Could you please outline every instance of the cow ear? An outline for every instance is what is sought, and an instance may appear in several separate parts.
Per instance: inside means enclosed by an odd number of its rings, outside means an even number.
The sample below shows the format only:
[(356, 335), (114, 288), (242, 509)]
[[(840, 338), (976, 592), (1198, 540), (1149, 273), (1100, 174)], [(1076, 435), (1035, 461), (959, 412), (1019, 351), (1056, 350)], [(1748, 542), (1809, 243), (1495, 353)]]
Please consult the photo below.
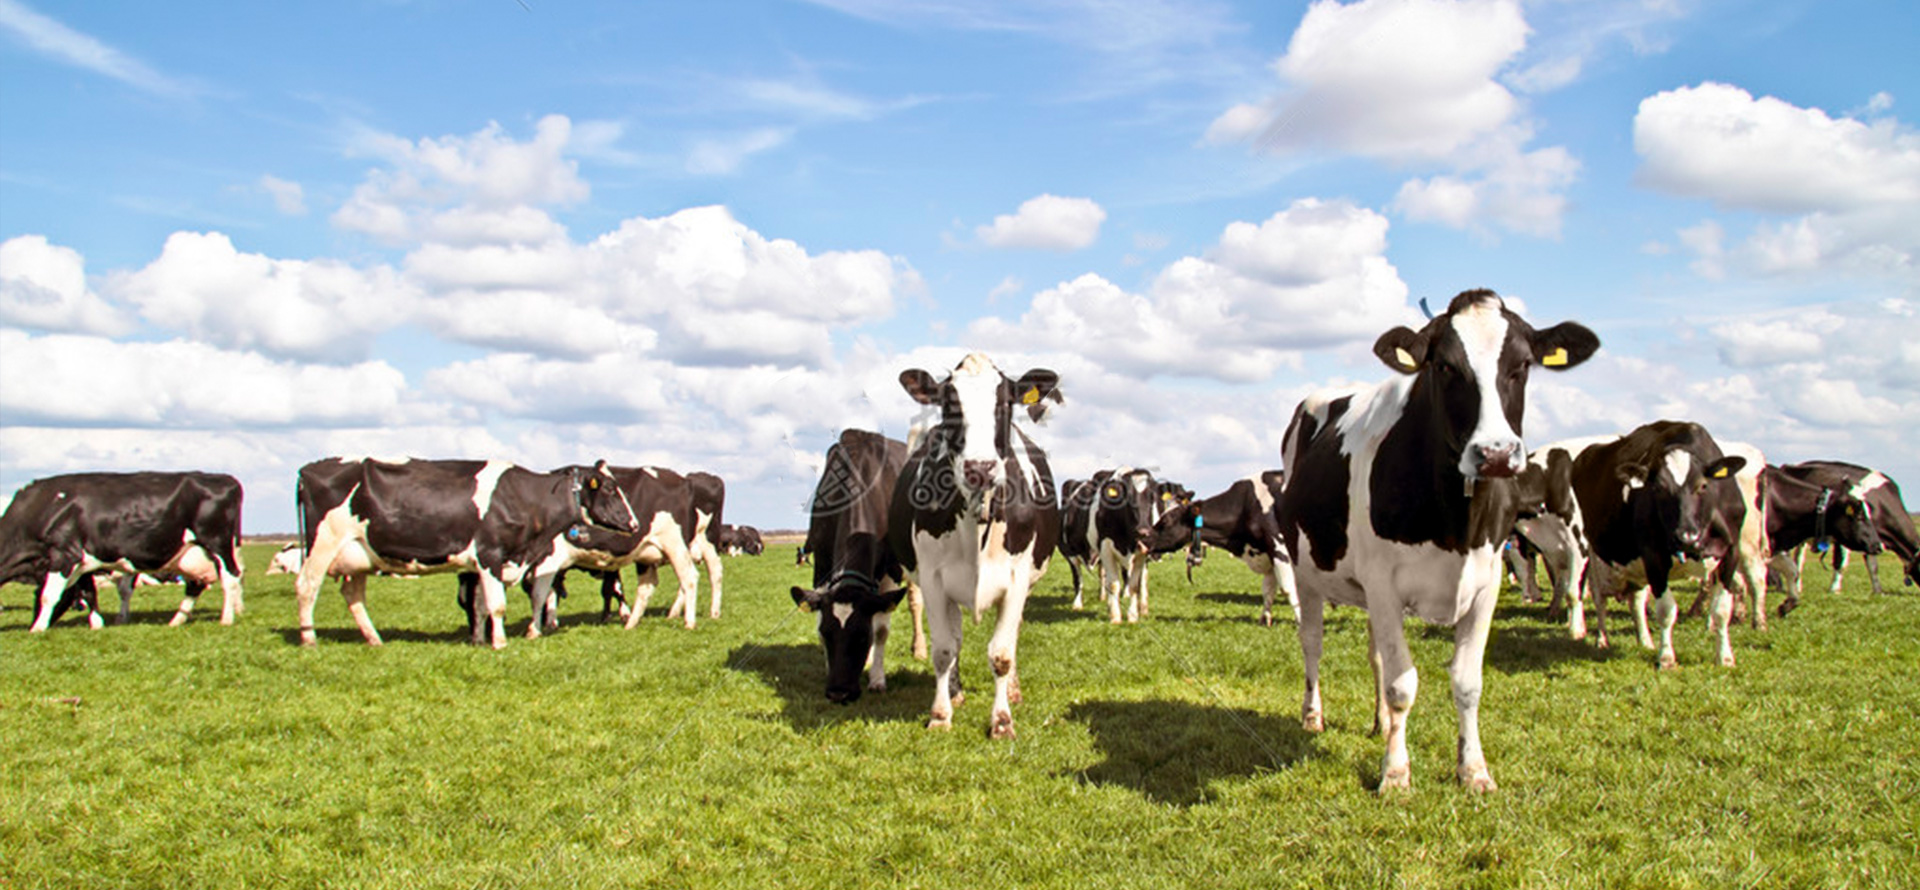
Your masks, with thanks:
[(1710, 479), (1727, 479), (1738, 473), (1746, 466), (1747, 462), (1744, 457), (1736, 456), (1727, 456), (1709, 465), (1704, 472), (1705, 476)]
[(892, 591), (876, 594), (876, 604), (880, 610), (890, 610), (896, 608), (908, 592), (908, 588), (902, 586)]
[(1532, 349), (1537, 361), (1541, 366), (1554, 370), (1565, 370), (1583, 363), (1599, 348), (1600, 342), (1596, 334), (1584, 326), (1574, 322), (1565, 322), (1547, 329), (1534, 331), (1532, 338)]
[(939, 385), (929, 373), (921, 369), (909, 369), (901, 372), (898, 378), (903, 388), (915, 402), (925, 405), (935, 405), (938, 401)]
[(791, 589), (791, 596), (798, 607), (803, 611), (812, 612), (817, 610), (823, 597), (821, 593), (810, 589), (794, 586)]
[(1617, 475), (1620, 481), (1624, 483), (1629, 489), (1638, 489), (1644, 487), (1647, 477), (1647, 469), (1644, 465), (1630, 463), (1621, 465), (1617, 470)]
[(1381, 335), (1374, 344), (1373, 351), (1387, 366), (1403, 374), (1414, 374), (1424, 365), (1428, 342), (1426, 336), (1403, 326), (1398, 326)]
[(1058, 375), (1049, 369), (1032, 369), (1025, 373), (1014, 385), (1014, 396), (1027, 410), (1031, 419), (1038, 422), (1046, 412), (1045, 401), (1050, 398), (1056, 403), (1063, 403), (1063, 396), (1057, 391)]

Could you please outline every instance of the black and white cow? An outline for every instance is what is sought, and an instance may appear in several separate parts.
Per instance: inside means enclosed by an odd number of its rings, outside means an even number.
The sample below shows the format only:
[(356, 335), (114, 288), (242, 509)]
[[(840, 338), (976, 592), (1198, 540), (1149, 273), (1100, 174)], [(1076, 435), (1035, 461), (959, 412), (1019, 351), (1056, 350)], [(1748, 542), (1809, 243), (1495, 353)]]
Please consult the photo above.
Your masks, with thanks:
[[(861, 696), (860, 674), (864, 663), (868, 676), (866, 690), (886, 690), (884, 656), (892, 611), (909, 592), (906, 573), (887, 534), (891, 500), (907, 457), (907, 444), (873, 432), (848, 429), (830, 449), (811, 503), (807, 549), (815, 555), (812, 588), (792, 587), (791, 595), (798, 606), (818, 614), (818, 631), (827, 656), (826, 698), (836, 703), (849, 704)], [(920, 620), (919, 597), (915, 597), (912, 610), (917, 639)]]
[(1402, 624), (1407, 613), (1456, 629), (1451, 688), (1459, 719), (1456, 773), (1462, 783), (1477, 792), (1494, 788), (1477, 732), (1483, 656), (1501, 577), (1500, 548), (1514, 525), (1518, 499), (1513, 478), (1527, 463), (1521, 432), (1529, 370), (1536, 365), (1559, 371), (1580, 365), (1600, 346), (1596, 335), (1573, 321), (1538, 330), (1513, 313), (1492, 290), (1462, 292), (1419, 332), (1398, 326), (1377, 339), (1373, 352), (1399, 375), (1379, 385), (1318, 392), (1297, 406), (1284, 438), (1285, 491), (1280, 503), (1280, 532), (1293, 558), (1301, 606), (1299, 628), (1305, 668), (1304, 726), (1312, 732), (1324, 729), (1319, 672), (1326, 604), (1364, 606), (1368, 612), (1378, 728), (1386, 734), (1381, 789), (1411, 785), (1406, 722), (1419, 685)]
[(722, 553), (729, 556), (760, 556), (764, 551), (764, 544), (762, 536), (758, 529), (752, 526), (727, 524), (719, 527), (717, 542)]
[(1047, 400), (1061, 401), (1054, 372), (1032, 369), (1016, 380), (1006, 377), (986, 356), (976, 353), (965, 357), (947, 378), (937, 380), (925, 370), (911, 369), (899, 375), (903, 388), (918, 403), (938, 410), (938, 422), (915, 443), (892, 500), (889, 530), (896, 554), (920, 585), (926, 600), (936, 689), (928, 728), (950, 728), (960, 687), (957, 666), (964, 609), (978, 616), (996, 605), (999, 613), (987, 653), (996, 681), (990, 724), (995, 739), (1014, 736), (1011, 704), (1019, 699), (1016, 646), (1026, 600), (1033, 583), (1044, 573), (1060, 535), (1060, 517), (1052, 476), (1044, 452), (1014, 424), (1014, 411), (1024, 409), (1037, 422), (1045, 413)]
[[(616, 602), (627, 629), (636, 627), (657, 587), (662, 564), (672, 567), (678, 581), (674, 608), (668, 618), (680, 617), (688, 630), (697, 626), (694, 605), (697, 597), (699, 522), (700, 514), (691, 477), (661, 467), (614, 467), (609, 468), (633, 511), (640, 533), (625, 540), (596, 534), (586, 538), (593, 548), (576, 563), (600, 579), (603, 602), (602, 621), (610, 615)], [(622, 591), (619, 571), (630, 564), (636, 569), (635, 597), (631, 608)]]
[(1787, 595), (1778, 608), (1782, 617), (1797, 606), (1800, 589), (1800, 558), (1808, 546), (1837, 546), (1836, 554), (1855, 550), (1875, 556), (1884, 549), (1869, 506), (1854, 492), (1854, 485), (1841, 478), (1829, 478), (1824, 485), (1769, 464), (1764, 471), (1765, 513), (1773, 556), (1770, 572)]
[(1260, 622), (1270, 626), (1276, 590), (1282, 593), (1298, 619), (1299, 609), (1292, 563), (1280, 536), (1278, 504), (1284, 491), (1285, 475), (1281, 470), (1270, 470), (1236, 481), (1220, 494), (1192, 501), (1187, 506), (1170, 513), (1156, 533), (1154, 552), (1167, 552), (1186, 547), (1188, 579), (1194, 566), (1203, 560), (1206, 547), (1220, 548), (1239, 559), (1261, 578), (1263, 605)]
[(1081, 569), (1094, 572), (1113, 624), (1122, 623), (1122, 599), (1126, 598), (1125, 621), (1136, 622), (1147, 611), (1146, 566), (1161, 510), (1159, 495), (1175, 496), (1172, 490), (1164, 491), (1148, 470), (1123, 467), (1096, 472), (1090, 480), (1071, 480), (1062, 487), (1062, 529), (1057, 549), (1068, 561), (1074, 589), (1072, 609), (1082, 608)]
[[(1920, 535), (1904, 502), (1898, 484), (1885, 474), (1863, 466), (1835, 461), (1808, 461), (1780, 466), (1781, 473), (1825, 489), (1843, 491), (1863, 504), (1881, 548), (1894, 553), (1904, 565), (1903, 580), (1909, 586), (1920, 582)], [(1879, 577), (1876, 551), (1864, 549), (1873, 592), (1884, 593)], [(1847, 544), (1845, 550), (1837, 551), (1831, 590), (1837, 593), (1843, 580), (1846, 550), (1857, 549)], [(1784, 615), (1798, 604), (1797, 584), (1781, 604), (1780, 614)]]
[(299, 471), (297, 497), (306, 557), (296, 581), (301, 643), (314, 646), (313, 609), (325, 577), (338, 577), (350, 612), (367, 643), (378, 646), (382, 642), (365, 610), (365, 578), (374, 571), (405, 576), (464, 571), (478, 574), (480, 596), (476, 608), (489, 622), (494, 647), (505, 646), (503, 620), (506, 587), (533, 577), (535, 612), (528, 635), (537, 635), (552, 578), (579, 558), (581, 551), (573, 545), (583, 525), (633, 532), (637, 527), (627, 498), (606, 465), (538, 473), (501, 460), (381, 460), (328, 458), (308, 464)]
[[(700, 470), (686, 475), (694, 512), (694, 533), (689, 547), (695, 563), (706, 568), (710, 591), (710, 618), (720, 618), (724, 570), (719, 539), (726, 494), (724, 481), (717, 475)], [(677, 600), (668, 613), (669, 619), (679, 617), (683, 608), (695, 608), (697, 596), (683, 603)]]
[[(130, 605), (131, 579), (136, 573), (179, 574), (185, 582), (185, 595), (170, 625), (184, 624), (202, 592), (216, 582), (223, 590), (222, 624), (231, 624), (244, 609), (239, 551), (243, 494), (239, 481), (230, 475), (194, 472), (69, 473), (34, 481), (21, 488), (0, 516), (0, 582), (21, 581), (37, 587), (37, 612), (30, 631), (44, 631), (69, 590), (96, 573), (114, 571), (129, 579), (122, 591), (121, 621), (125, 621)], [(82, 595), (93, 626), (101, 624), (94, 600)]]

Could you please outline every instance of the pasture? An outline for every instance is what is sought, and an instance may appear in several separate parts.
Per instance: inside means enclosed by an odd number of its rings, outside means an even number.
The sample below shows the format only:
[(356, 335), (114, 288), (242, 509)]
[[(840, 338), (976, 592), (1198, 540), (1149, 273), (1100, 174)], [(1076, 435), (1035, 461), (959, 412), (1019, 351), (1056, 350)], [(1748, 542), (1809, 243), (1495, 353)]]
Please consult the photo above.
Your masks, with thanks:
[[(908, 657), (904, 608), (889, 651), (891, 689), (845, 707), (828, 704), (814, 618), (795, 611), (787, 588), (810, 579), (787, 545), (727, 562), (726, 616), (707, 620), (691, 633), (663, 617), (667, 586), (635, 632), (597, 623), (598, 599), (578, 577), (559, 633), (497, 652), (465, 646), (450, 577), (370, 580), (367, 604), (388, 645), (364, 647), (332, 582), (318, 606), (319, 647), (298, 648), (291, 578), (261, 575), (272, 548), (248, 546), (247, 613), (234, 628), (217, 625), (217, 595), (205, 598), (189, 626), (167, 629), (179, 588), (137, 592), (133, 625), (92, 631), (69, 615), (44, 635), (28, 636), (30, 590), (10, 585), (0, 597), (0, 887), (1218, 887), (1920, 887), (1920, 593), (1873, 597), (1857, 564), (1842, 594), (1825, 595), (1826, 568), (1811, 568), (1803, 607), (1765, 633), (1735, 628), (1736, 669), (1718, 668), (1701, 619), (1675, 630), (1682, 670), (1658, 673), (1616, 606), (1617, 649), (1599, 652), (1506, 592), (1488, 652), (1482, 733), (1498, 792), (1471, 796), (1452, 781), (1455, 720), (1445, 677), (1452, 632), (1409, 622), (1422, 691), (1412, 716), (1413, 794), (1376, 797), (1381, 741), (1372, 735), (1364, 614), (1330, 609), (1324, 673), (1329, 731), (1313, 736), (1300, 729), (1301, 658), (1290, 615), (1258, 627), (1258, 581), (1239, 563), (1216, 552), (1187, 585), (1176, 557), (1154, 566), (1152, 616), (1136, 626), (1108, 626), (1099, 607), (1070, 611), (1067, 567), (1057, 559), (1028, 606), (1015, 741), (986, 739), (988, 624), (968, 625), (960, 670), (971, 694), (946, 734), (922, 728), (932, 693), (929, 667)], [(527, 601), (514, 595), (509, 629), (524, 629)]]

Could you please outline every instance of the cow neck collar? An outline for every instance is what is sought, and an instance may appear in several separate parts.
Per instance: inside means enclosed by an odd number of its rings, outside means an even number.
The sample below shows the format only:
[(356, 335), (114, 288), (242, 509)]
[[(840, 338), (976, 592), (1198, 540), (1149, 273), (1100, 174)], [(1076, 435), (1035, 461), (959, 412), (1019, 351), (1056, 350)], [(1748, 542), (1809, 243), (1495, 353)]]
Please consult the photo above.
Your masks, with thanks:
[(879, 583), (872, 576), (860, 571), (849, 568), (842, 568), (837, 570), (829, 577), (827, 585), (829, 591), (844, 583), (849, 583), (859, 588), (865, 593), (874, 594), (879, 593)]

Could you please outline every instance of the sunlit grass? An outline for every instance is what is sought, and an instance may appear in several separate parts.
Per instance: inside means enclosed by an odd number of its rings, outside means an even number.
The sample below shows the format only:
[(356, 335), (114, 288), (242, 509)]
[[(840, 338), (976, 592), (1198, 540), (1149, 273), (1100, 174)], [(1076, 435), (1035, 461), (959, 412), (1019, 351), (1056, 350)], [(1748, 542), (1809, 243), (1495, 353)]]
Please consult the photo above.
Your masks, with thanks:
[[(927, 666), (906, 656), (904, 620), (896, 626), (889, 691), (845, 707), (828, 704), (812, 616), (796, 614), (786, 588), (809, 578), (786, 546), (727, 562), (727, 615), (689, 632), (654, 611), (633, 631), (597, 623), (597, 596), (566, 602), (561, 632), (497, 652), (465, 646), (451, 578), (371, 581), (368, 606), (389, 645), (362, 646), (333, 584), (322, 594), (319, 647), (298, 648), (290, 580), (251, 576), (242, 622), (221, 628), (207, 602), (187, 627), (165, 628), (178, 588), (137, 594), (134, 624), (92, 631), (72, 619), (30, 636), (26, 587), (0, 593), (0, 887), (582, 887), (623, 886), (1522, 887), (1876, 887), (1920, 885), (1920, 593), (1872, 597), (1861, 572), (1838, 597), (1817, 592), (1767, 634), (1736, 627), (1737, 669), (1719, 669), (1701, 621), (1678, 630), (1681, 671), (1661, 674), (1628, 634), (1612, 653), (1571, 641), (1536, 608), (1508, 599), (1489, 650), (1482, 735), (1500, 791), (1472, 796), (1451, 782), (1454, 722), (1445, 673), (1452, 634), (1409, 624), (1423, 690), (1412, 720), (1415, 792), (1405, 800), (1376, 798), (1380, 741), (1372, 736), (1364, 621), (1357, 610), (1331, 611), (1325, 672), (1329, 731), (1312, 736), (1299, 729), (1300, 657), (1290, 618), (1258, 627), (1258, 581), (1239, 564), (1216, 553), (1187, 585), (1173, 559), (1156, 567), (1152, 616), (1136, 626), (1108, 626), (1102, 609), (1067, 610), (1067, 573), (1057, 564), (1030, 605), (1020, 648), (1023, 693), (1013, 743), (987, 740), (986, 624), (968, 626), (961, 668), (972, 693), (946, 734), (922, 728), (932, 689)], [(510, 602), (510, 627), (524, 629), (525, 598)], [(250, 548), (248, 565), (265, 566), (270, 547)]]

